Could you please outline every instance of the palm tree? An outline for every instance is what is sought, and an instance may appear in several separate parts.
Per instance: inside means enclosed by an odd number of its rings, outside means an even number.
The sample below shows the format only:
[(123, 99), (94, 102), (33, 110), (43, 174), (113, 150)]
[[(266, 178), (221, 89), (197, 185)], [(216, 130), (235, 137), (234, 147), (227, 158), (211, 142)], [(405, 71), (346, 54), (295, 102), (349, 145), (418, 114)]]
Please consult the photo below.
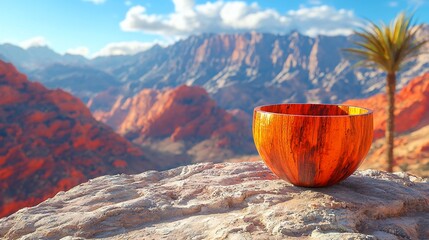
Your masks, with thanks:
[(386, 72), (386, 92), (388, 101), (387, 112), (386, 144), (387, 152), (387, 171), (392, 172), (394, 163), (393, 148), (394, 150), (394, 121), (395, 101), (396, 79), (396, 73), (410, 60), (414, 58), (421, 53), (421, 49), (428, 40), (420, 40), (416, 39), (417, 32), (421, 29), (422, 25), (415, 25), (412, 21), (412, 16), (408, 16), (406, 13), (402, 12), (388, 25), (383, 23), (379, 26), (372, 22), (369, 22), (369, 27), (360, 29), (354, 33), (357, 35), (358, 40), (354, 41), (356, 48), (349, 48), (344, 50), (359, 58), (358, 65), (379, 69)]

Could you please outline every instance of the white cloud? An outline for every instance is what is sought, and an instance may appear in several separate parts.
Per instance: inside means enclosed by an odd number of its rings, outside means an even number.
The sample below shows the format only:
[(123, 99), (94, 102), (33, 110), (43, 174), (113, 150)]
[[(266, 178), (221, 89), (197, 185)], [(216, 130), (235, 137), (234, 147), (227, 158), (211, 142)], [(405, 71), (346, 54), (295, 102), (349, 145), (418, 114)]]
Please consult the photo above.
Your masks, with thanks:
[(18, 44), (20, 46), (25, 49), (27, 49), (31, 47), (36, 47), (47, 46), (48, 44), (45, 38), (41, 36), (37, 36), (23, 41)]
[(173, 0), (175, 7), (175, 12), (165, 15), (149, 14), (145, 7), (139, 5), (130, 8), (120, 25), (123, 31), (138, 31), (166, 36), (185, 36), (209, 32), (212, 33), (225, 33), (254, 31), (278, 33), (287, 33), (293, 30), (297, 30), (305, 34), (313, 36), (318, 34), (331, 35), (347, 35), (352, 33), (352, 31), (359, 23), (352, 10), (336, 9), (330, 6), (324, 5), (308, 7), (303, 6), (296, 10), (291, 10), (284, 14), (279, 13), (276, 9), (263, 9), (256, 3), (249, 4), (243, 1), (233, 1), (225, 2), (221, 1), (209, 2), (202, 4), (195, 4), (193, 0)]
[(193, 13), (193, 8), (195, 4), (194, 0), (172, 0), (175, 7), (175, 11), (178, 13)]
[(144, 42), (132, 41), (130, 42), (118, 42), (110, 43), (105, 46), (101, 50), (94, 54), (94, 57), (102, 56), (121, 55), (132, 55), (146, 50), (150, 48), (156, 44), (156, 42)]
[(105, 0), (84, 0), (82, 1), (89, 2), (90, 2), (97, 5), (102, 4), (107, 1)]
[(89, 49), (87, 47), (81, 46), (79, 47), (78, 47), (70, 49), (67, 50), (66, 53), (76, 55), (88, 56), (89, 52)]

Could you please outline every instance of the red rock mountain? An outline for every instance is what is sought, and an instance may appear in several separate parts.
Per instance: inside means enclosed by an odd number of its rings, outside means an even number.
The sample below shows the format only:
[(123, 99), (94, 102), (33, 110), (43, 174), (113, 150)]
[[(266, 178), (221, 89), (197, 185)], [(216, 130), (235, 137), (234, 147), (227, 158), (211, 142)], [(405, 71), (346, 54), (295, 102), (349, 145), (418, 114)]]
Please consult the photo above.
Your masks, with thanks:
[[(417, 77), (412, 80), (401, 90), (396, 95), (396, 101), (395, 120), (397, 137), (395, 139), (395, 154), (396, 168), (393, 170), (406, 170), (422, 176), (429, 176), (429, 79), (429, 72), (424, 75)], [(363, 106), (374, 110), (374, 135), (375, 141), (366, 161), (363, 163), (363, 167), (370, 168), (384, 168), (385, 162), (379, 160), (384, 158), (385, 153), (384, 138), (383, 139), (386, 126), (386, 115), (387, 100), (385, 94), (379, 94), (367, 99), (351, 100), (344, 103), (349, 104)]]
[(32, 83), (28, 81), (25, 75), (19, 73), (14, 66), (0, 61), (0, 217), (6, 216), (23, 207), (35, 205), (60, 191), (68, 189), (91, 178), (106, 174), (133, 173), (155, 168), (155, 165), (146, 159), (141, 149), (130, 143), (105, 125), (96, 121), (86, 107), (80, 100), (61, 90), (48, 90), (39, 83)]
[[(429, 73), (415, 78), (406, 86), (396, 94), (396, 106), (395, 115), (396, 133), (406, 133), (421, 128), (429, 123)], [(379, 138), (383, 137), (386, 126), (386, 120), (387, 112), (386, 114), (387, 100), (385, 94), (379, 94), (366, 99), (350, 100), (344, 103), (347, 104), (356, 105), (366, 107), (374, 110), (374, 138)]]
[[(232, 149), (237, 152), (249, 152), (253, 150), (253, 143), (251, 139), (249, 123), (243, 120), (244, 116), (238, 116), (245, 113), (231, 113), (224, 110), (217, 106), (204, 89), (200, 87), (183, 85), (173, 89), (163, 90), (145, 89), (140, 92), (131, 98), (127, 98), (119, 97), (110, 111), (94, 111), (95, 118), (111, 126), (119, 133), (136, 142), (141, 143), (148, 139), (168, 139), (173, 142), (181, 141), (190, 142), (194, 145), (202, 141), (210, 139), (215, 142), (216, 147)], [(88, 105), (98, 104), (106, 99), (105, 93), (92, 100)]]

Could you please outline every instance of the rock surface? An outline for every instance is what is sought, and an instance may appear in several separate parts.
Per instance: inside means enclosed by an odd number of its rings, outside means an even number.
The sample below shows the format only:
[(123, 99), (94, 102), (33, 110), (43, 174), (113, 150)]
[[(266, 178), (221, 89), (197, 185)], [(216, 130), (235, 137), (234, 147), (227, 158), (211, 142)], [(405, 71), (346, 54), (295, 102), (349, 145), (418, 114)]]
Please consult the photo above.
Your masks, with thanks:
[(108, 239), (363, 239), (429, 239), (429, 180), (419, 178), (403, 173), (391, 174), (379, 171), (369, 170), (358, 172), (334, 187), (313, 189), (296, 187), (275, 177), (262, 162), (244, 163), (200, 164), (181, 167), (163, 172), (151, 171), (136, 175), (120, 175), (99, 177), (65, 192), (61, 192), (35, 207), (23, 209), (7, 218), (0, 219), (0, 236), (11, 239), (85, 239), (89, 238)]
[(0, 217), (6, 216), (23, 207), (35, 205), (60, 191), (69, 189), (91, 178), (108, 174), (129, 173), (137, 173), (150, 169), (155, 169), (155, 163), (150, 161), (142, 150), (114, 132), (111, 128), (95, 120), (88, 109), (80, 100), (61, 90), (48, 90), (39, 83), (33, 83), (27, 80), (26, 76), (18, 72), (12, 65), (0, 61)]

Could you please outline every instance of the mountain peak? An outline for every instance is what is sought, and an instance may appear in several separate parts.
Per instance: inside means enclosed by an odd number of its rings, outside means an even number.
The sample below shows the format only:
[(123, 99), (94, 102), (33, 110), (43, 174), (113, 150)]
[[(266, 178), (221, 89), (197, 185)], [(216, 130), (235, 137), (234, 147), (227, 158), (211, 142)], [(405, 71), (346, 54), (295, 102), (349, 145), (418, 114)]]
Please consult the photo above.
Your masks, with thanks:
[(49, 46), (45, 45), (40, 45), (36, 46), (31, 46), (25, 49), (28, 50), (41, 50), (46, 51), (50, 51), (54, 52), (53, 51)]

